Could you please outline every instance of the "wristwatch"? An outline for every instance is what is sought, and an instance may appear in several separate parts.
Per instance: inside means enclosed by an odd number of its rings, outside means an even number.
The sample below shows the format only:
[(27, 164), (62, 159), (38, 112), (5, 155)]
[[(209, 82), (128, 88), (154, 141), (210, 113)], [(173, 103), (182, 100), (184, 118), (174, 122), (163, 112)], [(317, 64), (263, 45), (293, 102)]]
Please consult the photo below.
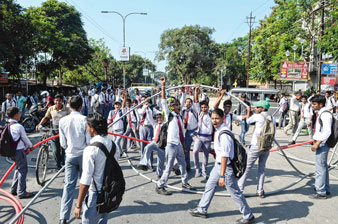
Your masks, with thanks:
[(224, 178), (225, 180), (225, 175), (221, 176), (220, 177), (220, 178)]
[(81, 206), (76, 205), (77, 210), (78, 209), (82, 208), (82, 204)]

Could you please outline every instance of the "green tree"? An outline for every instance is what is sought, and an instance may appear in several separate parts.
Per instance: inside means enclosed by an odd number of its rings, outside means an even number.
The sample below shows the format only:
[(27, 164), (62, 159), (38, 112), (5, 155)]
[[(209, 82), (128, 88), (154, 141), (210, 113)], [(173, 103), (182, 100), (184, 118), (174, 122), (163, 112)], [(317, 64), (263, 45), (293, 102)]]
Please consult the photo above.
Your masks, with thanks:
[(166, 69), (168, 72), (169, 80), (173, 80), (173, 83), (177, 82), (190, 83), (205, 79), (205, 84), (216, 83), (211, 78), (214, 66), (215, 66), (215, 54), (216, 46), (211, 36), (214, 31), (214, 29), (207, 27), (201, 27), (197, 25), (193, 26), (185, 26), (179, 29), (170, 29), (163, 32), (161, 36), (161, 41), (159, 45), (159, 50), (158, 60), (168, 60), (168, 65)]
[(31, 43), (32, 33), (32, 28), (29, 20), (24, 14), (23, 8), (12, 0), (0, 0), (0, 66), (0, 71), (2, 67), (12, 75), (19, 77), (19, 75), (22, 71), (22, 66), (23, 62), (28, 60), (29, 57), (33, 55)]
[(50, 72), (57, 69), (62, 74), (63, 70), (66, 69), (72, 70), (88, 62), (92, 51), (88, 44), (88, 42), (81, 18), (80, 13), (72, 6), (70, 6), (63, 2), (59, 2), (56, 0), (48, 0), (41, 5), (41, 7), (32, 7), (27, 10), (27, 15), (30, 19), (35, 29), (34, 43), (35, 49), (37, 55), (44, 55), (36, 58), (42, 58), (42, 60), (38, 60), (37, 67), (43, 69), (43, 79), (45, 84)]

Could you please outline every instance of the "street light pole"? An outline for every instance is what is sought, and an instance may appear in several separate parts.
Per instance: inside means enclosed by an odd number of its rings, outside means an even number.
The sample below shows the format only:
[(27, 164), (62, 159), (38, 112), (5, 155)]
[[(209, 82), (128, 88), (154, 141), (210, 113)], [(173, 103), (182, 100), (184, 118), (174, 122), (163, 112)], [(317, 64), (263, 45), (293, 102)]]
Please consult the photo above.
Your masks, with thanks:
[[(101, 13), (113, 13), (117, 14), (122, 18), (123, 24), (123, 47), (125, 47), (125, 22), (127, 17), (134, 14), (145, 15), (147, 15), (147, 13), (141, 12), (136, 12), (130, 13), (124, 16), (120, 13), (116, 11), (101, 11)], [(126, 83), (125, 74), (126, 76), (125, 71), (126, 73), (125, 68), (125, 62), (123, 62), (123, 76), (124, 90), (126, 87)]]
[(303, 46), (305, 42), (305, 40), (304, 39), (300, 39), (299, 41), (301, 44), (301, 58), (303, 58)]
[(287, 60), (288, 62), (288, 58), (290, 55), (291, 54), (289, 50), (288, 49), (285, 53)]
[(294, 51), (294, 61), (296, 61), (296, 51), (298, 48), (298, 47), (295, 43), (292, 48)]

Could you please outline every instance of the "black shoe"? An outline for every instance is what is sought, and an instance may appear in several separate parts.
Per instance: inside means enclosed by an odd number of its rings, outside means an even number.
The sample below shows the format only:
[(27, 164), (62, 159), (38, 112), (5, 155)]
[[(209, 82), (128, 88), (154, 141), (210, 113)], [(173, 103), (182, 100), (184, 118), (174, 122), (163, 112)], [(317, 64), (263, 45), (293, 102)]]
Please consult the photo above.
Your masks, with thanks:
[(256, 193), (256, 197), (257, 196), (261, 198), (264, 198), (265, 196), (264, 191), (261, 193)]
[(328, 196), (332, 194), (330, 192), (326, 192), (327, 197)]
[(59, 223), (60, 224), (67, 224), (67, 220), (63, 219), (61, 219)]
[(295, 141), (291, 141), (288, 145), (293, 145), (297, 143)]
[(20, 200), (21, 199), (26, 199), (34, 197), (34, 193), (28, 192), (26, 192), (26, 194), (18, 196)]
[(187, 166), (186, 169), (187, 173), (188, 172), (191, 170), (191, 166)]
[(321, 199), (324, 200), (322, 199), (327, 199), (327, 196), (325, 195), (321, 195), (317, 193), (314, 194), (309, 196), (309, 198), (314, 199)]
[(208, 216), (208, 214), (207, 213), (203, 213), (199, 212), (197, 208), (193, 209), (190, 209), (188, 210), (191, 215), (195, 217), (207, 218)]
[(138, 167), (138, 169), (145, 171), (149, 170), (147, 169), (149, 168), (145, 165), (143, 165), (139, 164)]
[(157, 171), (155, 170), (157, 169), (153, 166), (151, 166), (153, 172)]
[(157, 175), (157, 180), (160, 180), (161, 178), (161, 176)]
[(11, 191), (11, 193), (13, 196), (17, 196), (17, 192), (15, 191)]
[(184, 184), (182, 184), (182, 188), (185, 189), (190, 190), (194, 190), (194, 188), (188, 183)]
[(173, 168), (173, 172), (177, 175), (181, 175), (181, 171), (178, 169)]
[(156, 191), (158, 194), (167, 195), (172, 195), (172, 193), (168, 191), (163, 187), (156, 187)]
[(246, 219), (242, 218), (236, 221), (236, 224), (250, 224), (255, 222), (255, 218), (253, 215), (250, 219)]

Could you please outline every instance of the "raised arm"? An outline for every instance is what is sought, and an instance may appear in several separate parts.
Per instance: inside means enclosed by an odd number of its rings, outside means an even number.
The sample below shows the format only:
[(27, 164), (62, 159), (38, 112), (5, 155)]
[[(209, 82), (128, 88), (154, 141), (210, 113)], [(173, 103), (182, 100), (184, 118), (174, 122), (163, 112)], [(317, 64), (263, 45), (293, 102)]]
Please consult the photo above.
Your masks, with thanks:
[(196, 84), (194, 90), (194, 103), (198, 103), (199, 102), (199, 98), (198, 91), (200, 87), (200, 84)]
[(181, 87), (182, 95), (180, 101), (181, 107), (183, 107), (185, 103), (186, 97), (185, 88), (182, 84)]
[(163, 111), (165, 112), (165, 117), (167, 121), (169, 116), (170, 111), (169, 110), (168, 105), (165, 94), (165, 77), (161, 77), (160, 79), (161, 85), (161, 93), (162, 103), (161, 101)]
[(225, 94), (226, 90), (218, 89), (218, 97), (215, 102), (213, 107), (214, 109), (218, 108), (220, 103), (222, 99)]

